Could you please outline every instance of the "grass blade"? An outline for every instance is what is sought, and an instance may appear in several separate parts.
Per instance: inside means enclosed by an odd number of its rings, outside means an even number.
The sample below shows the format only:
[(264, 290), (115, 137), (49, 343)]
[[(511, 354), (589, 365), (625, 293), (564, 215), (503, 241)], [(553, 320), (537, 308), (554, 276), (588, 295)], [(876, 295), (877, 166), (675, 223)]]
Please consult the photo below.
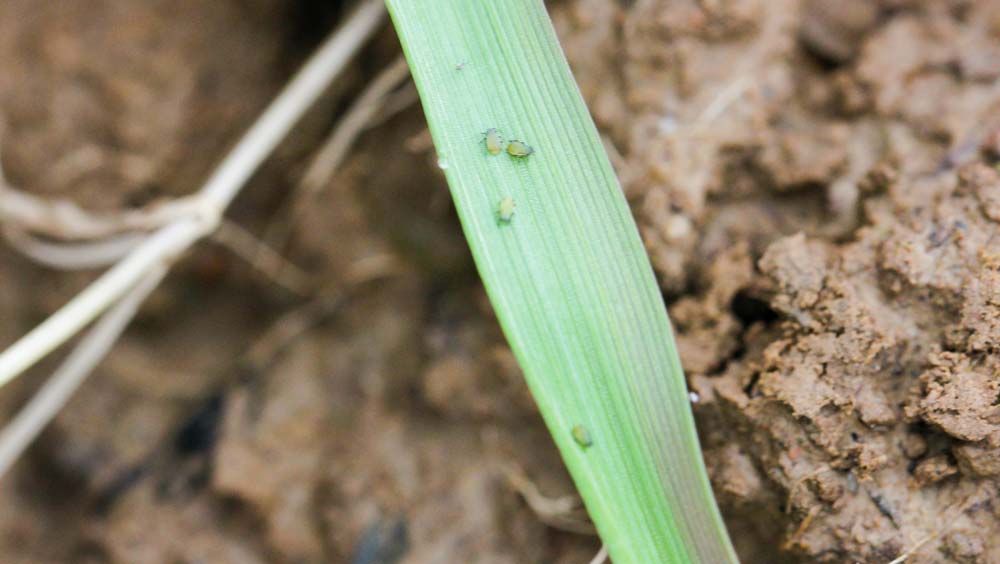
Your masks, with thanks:
[[(476, 263), (506, 336), (526, 376), (531, 391), (615, 564), (650, 564), (672, 562), (726, 563), (736, 561), (704, 470), (684, 380), (662, 298), (635, 225), (594, 126), (567, 65), (541, 0), (386, 0), (419, 90), (435, 145)], [(490, 153), (497, 140), (482, 133), (494, 128), (508, 141), (517, 138), (536, 151), (524, 157)]]

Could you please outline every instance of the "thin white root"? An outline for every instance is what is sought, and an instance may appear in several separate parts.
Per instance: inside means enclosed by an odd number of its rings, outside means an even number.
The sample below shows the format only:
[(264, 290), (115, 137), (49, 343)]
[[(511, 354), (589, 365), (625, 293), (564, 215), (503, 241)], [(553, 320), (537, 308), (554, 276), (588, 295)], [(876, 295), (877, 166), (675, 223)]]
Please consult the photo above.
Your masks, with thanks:
[(800, 538), (811, 525), (822, 509), (822, 506), (817, 504), (812, 507), (808, 512), (797, 528), (783, 544), (782, 547), (783, 550), (789, 550), (799, 542)]
[(307, 207), (329, 182), (346, 157), (357, 138), (370, 124), (386, 101), (388, 94), (409, 76), (409, 69), (404, 56), (400, 56), (383, 70), (364, 90), (339, 121), (333, 131), (313, 157), (302, 178), (293, 190), (288, 199), (288, 216), (268, 229), (265, 239), (276, 248), (284, 247), (290, 232), (290, 228), (302, 215)]
[(937, 531), (927, 535), (916, 543), (901, 555), (887, 564), (901, 564), (907, 560), (911, 556), (918, 552), (925, 544), (938, 537), (942, 531)]
[(602, 545), (600, 550), (591, 561), (590, 564), (604, 564), (608, 557), (608, 553), (606, 545)]
[(207, 207), (216, 209), (220, 211), (226, 207), (260, 164), (286, 135), (306, 110), (313, 105), (329, 84), (343, 69), (383, 19), (386, 9), (383, 0), (367, 0), (354, 13), (343, 27), (327, 40), (265, 111), (207, 181), (201, 192)]
[(386, 96), (383, 106), (381, 111), (366, 124), (366, 129), (369, 130), (377, 127), (383, 124), (393, 117), (415, 104), (419, 99), (418, 91), (413, 83), (409, 82), (398, 90)]
[(4, 234), (8, 243), (23, 255), (37, 263), (52, 268), (63, 270), (87, 270), (106, 267), (116, 262), (125, 256), (145, 239), (143, 235), (128, 233), (105, 238), (91, 242), (69, 243), (55, 243), (41, 240), (27, 233), (14, 228), (6, 228)]
[(156, 203), (142, 209), (123, 211), (111, 214), (102, 214), (90, 212), (67, 200), (60, 199), (50, 200), (16, 189), (9, 184), (0, 165), (0, 223), (26, 233), (43, 235), (49, 238), (70, 241), (101, 239), (125, 232), (143, 231), (148, 232), (180, 219), (191, 216), (198, 206), (196, 197), (188, 196), (164, 203)]
[(750, 77), (744, 75), (731, 82), (712, 101), (701, 113), (695, 121), (695, 126), (706, 126), (710, 124), (723, 114), (752, 84)]
[[(952, 505), (944, 511), (941, 521), (943, 523), (941, 527), (925, 536), (896, 558), (887, 564), (901, 564), (921, 550), (926, 544), (946, 533), (950, 528), (956, 524), (957, 518), (963, 514), (973, 505), (980, 501), (980, 496), (987, 486), (980, 484), (976, 490), (963, 501)], [(948, 514), (955, 510), (953, 516)]]
[(393, 254), (377, 253), (360, 258), (353, 262), (346, 271), (344, 279), (347, 285), (359, 285), (372, 280), (387, 277), (404, 271), (405, 267), (397, 256)]
[(0, 171), (0, 219), (5, 225), (14, 226), (21, 230), (63, 240), (85, 240), (102, 238), (129, 231), (149, 231), (191, 214), (193, 202), (188, 198), (183, 198), (167, 203), (159, 203), (140, 210), (132, 210), (111, 214), (100, 214), (89, 212), (66, 200), (48, 200), (10, 187)]
[(77, 333), (130, 290), (142, 278), (153, 269), (169, 261), (168, 257), (177, 257), (192, 243), (204, 234), (204, 226), (194, 221), (183, 221), (165, 227), (153, 235), (54, 314), (0, 354), (0, 386), (4, 385)]
[(283, 315), (273, 323), (263, 335), (259, 337), (247, 351), (244, 357), (249, 364), (256, 368), (263, 368), (275, 357), (291, 343), (315, 327), (337, 307), (342, 296), (341, 292), (333, 291), (320, 296), (301, 306)]
[(244, 356), (245, 361), (257, 368), (263, 368), (283, 350), (332, 314), (341, 303), (345, 295), (354, 287), (376, 280), (388, 278), (399, 273), (402, 268), (392, 255), (375, 255), (357, 260), (349, 267), (343, 288), (326, 288), (310, 301), (283, 315), (275, 321), (270, 326), (254, 343), (247, 351)]
[(33, 441), (64, 406), (94, 368), (105, 356), (137, 312), (141, 304), (163, 278), (167, 270), (165, 266), (159, 266), (150, 272), (111, 309), (106, 313), (80, 341), (50, 378), (35, 394), (8, 425), (0, 433), (0, 478), (4, 475)]
[(335, 171), (340, 165), (358, 136), (376, 116), (388, 94), (410, 75), (407, 63), (403, 56), (399, 56), (378, 75), (365, 89), (340, 121), (311, 162), (304, 175), (301, 183), (292, 196), (293, 209), (298, 211), (301, 206), (329, 183)]
[(265, 276), (278, 285), (293, 293), (304, 296), (310, 294), (316, 285), (310, 275), (300, 269), (279, 253), (249, 232), (234, 222), (223, 220), (216, 231), (212, 234), (211, 239), (223, 246), (248, 263)]
[[(196, 241), (217, 228), (224, 210), (259, 166), (344, 67), (384, 18), (386, 8), (381, 0), (366, 0), (339, 30), (326, 41), (264, 112), (213, 173), (192, 201), (197, 202), (188, 215), (156, 231), (101, 277), (48, 319), (0, 354), (0, 386), (7, 383), (74, 335), (122, 297), (153, 269), (171, 262)], [(9, 189), (3, 189), (3, 196), (10, 195)]]
[(500, 467), (511, 487), (521, 495), (528, 505), (541, 521), (555, 528), (574, 533), (592, 535), (597, 533), (594, 527), (587, 519), (586, 513), (582, 506), (582, 502), (578, 496), (570, 495), (553, 498), (544, 495), (519, 466), (512, 462), (508, 461), (501, 463)]

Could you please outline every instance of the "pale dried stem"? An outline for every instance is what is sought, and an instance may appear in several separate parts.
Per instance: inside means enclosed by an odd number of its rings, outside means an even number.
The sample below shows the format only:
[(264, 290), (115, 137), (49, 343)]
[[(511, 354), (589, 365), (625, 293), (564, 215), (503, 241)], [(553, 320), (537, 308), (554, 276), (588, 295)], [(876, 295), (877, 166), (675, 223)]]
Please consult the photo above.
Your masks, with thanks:
[(415, 104), (419, 99), (419, 94), (415, 86), (412, 82), (408, 82), (397, 91), (390, 93), (386, 98), (381, 110), (365, 127), (369, 130), (375, 128), (383, 124), (393, 117)]
[(960, 503), (955, 503), (943, 512), (942, 526), (923, 537), (912, 546), (888, 564), (901, 564), (921, 550), (926, 544), (947, 532), (951, 527), (955, 525), (959, 516), (963, 514), (975, 504), (980, 501), (980, 496), (985, 489), (981, 484), (976, 490)]
[(117, 340), (136, 313), (140, 305), (165, 276), (167, 269), (164, 265), (153, 269), (114, 306), (106, 312), (80, 341), (60, 366), (0, 434), (0, 478), (4, 475), (25, 450), (64, 406)]
[(608, 555), (607, 547), (603, 544), (599, 551), (591, 561), (590, 564), (603, 564), (607, 561)]
[(187, 197), (164, 203), (158, 203), (139, 210), (130, 210), (109, 214), (100, 214), (87, 211), (68, 200), (50, 200), (33, 195), (14, 188), (9, 184), (0, 167), (0, 222), (7, 226), (14, 226), (20, 231), (41, 235), (54, 239), (69, 241), (88, 240), (104, 238), (125, 232), (148, 231), (192, 215), (196, 212), (199, 204), (195, 198)]
[(9, 225), (3, 229), (3, 233), (9, 244), (20, 253), (35, 262), (48, 267), (61, 270), (86, 270), (106, 267), (118, 261), (145, 240), (146, 236), (136, 233), (125, 233), (93, 241), (74, 243), (55, 243), (43, 240)]
[[(128, 293), (142, 279), (155, 269), (170, 263), (196, 241), (217, 228), (224, 210), (250, 177), (297, 121), (342, 70), (364, 41), (383, 20), (385, 9), (382, 0), (366, 0), (344, 25), (327, 40), (265, 111), (217, 168), (197, 194), (187, 215), (159, 228), (106, 273), (48, 319), (0, 354), (0, 386), (8, 382), (75, 334)], [(83, 221), (88, 217), (71, 213), (55, 216), (61, 220)], [(10, 188), (4, 188), (3, 196), (11, 196)], [(8, 201), (25, 201), (15, 196)], [(89, 225), (93, 230), (102, 225)]]
[(312, 159), (301, 180), (294, 188), (288, 199), (289, 214), (270, 228), (264, 238), (275, 248), (284, 248), (290, 233), (290, 229), (302, 215), (306, 208), (327, 185), (348, 154), (358, 137), (378, 115), (388, 96), (399, 84), (409, 76), (409, 71), (405, 58), (401, 55), (372, 80), (344, 115)]
[(410, 75), (406, 60), (403, 56), (399, 56), (378, 75), (365, 89), (343, 117), (312, 160), (303, 177), (292, 196), (293, 205), (300, 207), (328, 184), (333, 174), (343, 161), (357, 138), (377, 115), (388, 94)]
[(357, 260), (347, 270), (343, 287), (326, 287), (308, 302), (286, 313), (272, 323), (247, 351), (244, 357), (245, 361), (257, 369), (262, 369), (295, 340), (309, 331), (331, 315), (341, 303), (344, 296), (354, 288), (363, 284), (395, 275), (401, 271), (401, 266), (394, 256), (378, 254)]
[(308, 274), (286, 259), (279, 253), (236, 223), (223, 220), (210, 239), (223, 246), (250, 264), (262, 274), (278, 285), (295, 294), (302, 296), (309, 295), (316, 286), (316, 281)]
[(552, 527), (574, 533), (591, 535), (596, 534), (595, 528), (587, 519), (580, 498), (575, 495), (570, 495), (553, 498), (544, 495), (520, 467), (512, 462), (506, 462), (499, 465), (510, 486), (521, 495), (528, 505), (541, 521)]
[(194, 220), (185, 220), (164, 227), (145, 240), (142, 245), (128, 255), (75, 297), (58, 311), (0, 354), (0, 386), (7, 383), (74, 335), (129, 291), (147, 273), (179, 256), (186, 248), (204, 234), (206, 225)]

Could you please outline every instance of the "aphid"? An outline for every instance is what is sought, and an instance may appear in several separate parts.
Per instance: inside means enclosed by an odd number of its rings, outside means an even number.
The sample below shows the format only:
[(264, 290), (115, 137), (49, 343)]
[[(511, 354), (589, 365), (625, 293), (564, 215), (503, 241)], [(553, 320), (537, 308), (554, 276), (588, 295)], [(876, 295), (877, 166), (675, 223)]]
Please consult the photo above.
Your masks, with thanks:
[(524, 158), (531, 155), (535, 152), (533, 148), (522, 141), (516, 140), (511, 140), (506, 148), (508, 154), (514, 157), (520, 158)]
[(487, 151), (492, 155), (499, 155), (504, 149), (504, 140), (499, 131), (495, 128), (490, 128), (483, 133), (483, 138)]
[(577, 444), (584, 448), (592, 446), (593, 442), (592, 438), (588, 430), (582, 425), (578, 424), (573, 427), (571, 432), (574, 439)]
[(455, 66), (455, 70), (456, 70), (460, 71), (464, 69), (467, 63), (463, 61), (458, 63)]
[(515, 202), (509, 195), (500, 201), (498, 207), (498, 216), (500, 220), (505, 223), (509, 223), (511, 220), (515, 210)]

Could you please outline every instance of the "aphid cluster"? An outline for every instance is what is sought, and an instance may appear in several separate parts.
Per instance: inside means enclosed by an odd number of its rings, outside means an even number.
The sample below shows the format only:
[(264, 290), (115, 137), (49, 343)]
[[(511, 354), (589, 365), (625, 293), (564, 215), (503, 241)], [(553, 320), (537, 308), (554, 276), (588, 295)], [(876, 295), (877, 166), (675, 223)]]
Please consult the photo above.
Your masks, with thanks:
[[(483, 142), (488, 153), (495, 156), (505, 151), (512, 157), (522, 159), (527, 157), (534, 153), (534, 149), (522, 141), (514, 140), (506, 142), (498, 129), (489, 127), (483, 134)], [(511, 223), (515, 210), (515, 203), (512, 197), (507, 196), (500, 200), (497, 209), (497, 217), (501, 223)]]
[(518, 140), (511, 140), (507, 143), (498, 129), (494, 128), (490, 128), (482, 134), (484, 143), (488, 152), (492, 155), (497, 155), (505, 150), (511, 157), (520, 158), (525, 158), (531, 155), (535, 152), (533, 148), (525, 142)]

